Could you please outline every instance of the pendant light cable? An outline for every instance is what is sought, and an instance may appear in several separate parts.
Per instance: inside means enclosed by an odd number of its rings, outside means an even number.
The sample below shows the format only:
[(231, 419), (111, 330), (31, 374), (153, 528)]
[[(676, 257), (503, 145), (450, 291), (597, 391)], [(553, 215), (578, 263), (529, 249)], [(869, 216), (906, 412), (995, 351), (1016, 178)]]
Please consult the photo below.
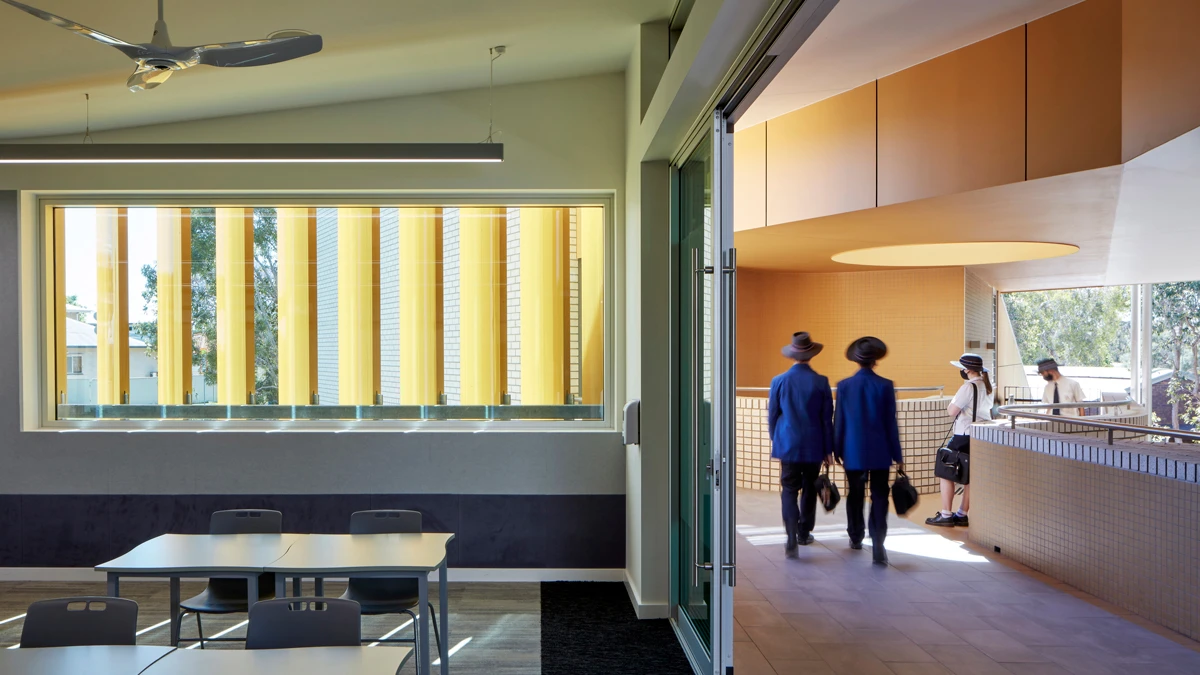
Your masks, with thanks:
[(90, 134), (90, 94), (85, 93), (85, 134), (83, 140), (83, 144), (93, 144), (93, 140)]
[(501, 45), (495, 47), (489, 48), (490, 61), (489, 62), (489, 133), (483, 143), (493, 143), (495, 134), (494, 125), (494, 62), (506, 53), (506, 46)]

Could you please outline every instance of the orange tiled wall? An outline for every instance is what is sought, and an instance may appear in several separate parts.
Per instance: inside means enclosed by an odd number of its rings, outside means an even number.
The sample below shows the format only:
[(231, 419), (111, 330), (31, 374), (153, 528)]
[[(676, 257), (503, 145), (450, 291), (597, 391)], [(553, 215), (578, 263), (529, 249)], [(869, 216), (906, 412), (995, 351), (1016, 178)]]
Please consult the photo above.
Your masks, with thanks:
[(738, 297), (737, 383), (739, 387), (767, 387), (772, 377), (790, 366), (779, 351), (795, 331), (806, 330), (827, 349), (812, 362), (815, 369), (829, 377), (832, 383), (853, 374), (858, 367), (844, 358), (845, 348), (854, 338), (875, 334), (889, 345), (889, 356), (878, 366), (878, 372), (901, 386), (944, 385), (949, 396), (962, 384), (958, 374), (948, 363), (964, 351), (964, 268), (949, 268), (832, 273), (796, 273), (749, 270), (739, 272)]

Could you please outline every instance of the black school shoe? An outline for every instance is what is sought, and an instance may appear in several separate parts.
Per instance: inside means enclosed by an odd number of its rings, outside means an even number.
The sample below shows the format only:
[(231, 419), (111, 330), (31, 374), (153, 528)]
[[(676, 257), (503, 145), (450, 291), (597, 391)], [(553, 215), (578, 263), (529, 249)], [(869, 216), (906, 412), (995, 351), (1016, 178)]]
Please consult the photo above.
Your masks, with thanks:
[(927, 525), (939, 527), (955, 527), (958, 523), (957, 518), (953, 515), (948, 517), (939, 512), (935, 517), (927, 518), (925, 522)]
[(964, 515), (960, 516), (956, 512), (952, 517), (956, 526), (961, 527), (969, 527), (969, 523), (968, 516)]
[(803, 536), (798, 537), (797, 544), (800, 545), (807, 546), (812, 544), (815, 542), (815, 538), (812, 534), (802, 535)]
[(864, 547), (863, 546), (861, 542), (856, 542), (852, 541), (850, 544), (850, 548), (853, 550), (860, 550)]

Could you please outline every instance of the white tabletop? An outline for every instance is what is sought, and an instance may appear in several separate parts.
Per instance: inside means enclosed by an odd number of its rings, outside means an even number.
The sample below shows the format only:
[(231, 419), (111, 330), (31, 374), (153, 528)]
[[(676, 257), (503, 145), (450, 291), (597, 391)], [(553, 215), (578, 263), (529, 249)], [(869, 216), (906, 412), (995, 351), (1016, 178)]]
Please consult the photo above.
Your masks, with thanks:
[(0, 673), (7, 675), (76, 675), (84, 673), (91, 675), (138, 675), (148, 666), (173, 651), (169, 646), (81, 646), (31, 649), (0, 649)]
[(269, 650), (178, 650), (162, 659), (145, 671), (146, 675), (278, 675), (394, 675), (411, 655), (412, 651), (409, 647), (333, 647)]
[(244, 534), (206, 535), (164, 534), (141, 544), (127, 554), (95, 567), (99, 571), (126, 574), (149, 573), (171, 574), (235, 572), (261, 572), (264, 567), (282, 557), (302, 535), (286, 534)]
[(450, 533), (414, 533), (410, 534), (375, 534), (359, 535), (337, 534), (313, 534), (301, 536), (283, 557), (267, 565), (264, 571), (288, 574), (304, 572), (335, 575), (359, 572), (421, 571), (428, 572), (436, 570), (446, 558), (448, 544), (455, 536)]

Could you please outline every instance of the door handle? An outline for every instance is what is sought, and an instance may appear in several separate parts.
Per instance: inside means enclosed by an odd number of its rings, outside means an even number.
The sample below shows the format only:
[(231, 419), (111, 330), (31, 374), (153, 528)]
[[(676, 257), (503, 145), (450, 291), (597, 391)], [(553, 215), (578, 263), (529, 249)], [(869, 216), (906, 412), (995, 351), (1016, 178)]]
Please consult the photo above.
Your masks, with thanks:
[[(691, 384), (691, 484), (692, 559), (691, 574), (692, 588), (699, 586), (700, 569), (712, 569), (712, 564), (701, 562), (700, 531), (700, 503), (699, 494), (700, 438), (701, 424), (700, 419), (703, 370), (702, 358), (704, 342), (701, 308), (704, 276), (712, 273), (712, 267), (704, 265), (703, 248), (691, 248), (692, 283), (691, 288)], [(712, 465), (710, 461), (707, 466), (712, 470)]]
[(737, 251), (733, 247), (724, 252), (722, 270), (728, 281), (724, 285), (725, 320), (722, 327), (726, 334), (724, 359), (726, 365), (725, 392), (722, 414), (724, 418), (722, 459), (725, 482), (725, 512), (723, 536), (726, 554), (722, 563), (722, 572), (728, 574), (728, 584), (731, 588), (736, 585), (736, 470), (736, 421), (735, 416), (736, 398), (736, 360), (732, 354), (736, 343)]

